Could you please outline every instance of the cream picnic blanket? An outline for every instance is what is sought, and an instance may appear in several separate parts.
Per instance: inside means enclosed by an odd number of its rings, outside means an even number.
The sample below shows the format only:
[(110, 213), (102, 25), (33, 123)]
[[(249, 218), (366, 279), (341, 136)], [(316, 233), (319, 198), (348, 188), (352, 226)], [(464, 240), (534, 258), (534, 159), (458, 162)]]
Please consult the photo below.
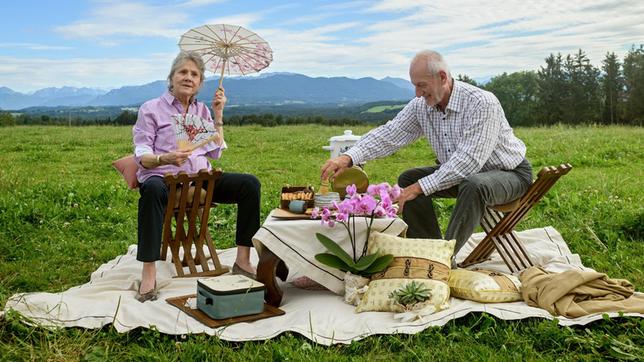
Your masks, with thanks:
[[(439, 326), (472, 312), (485, 312), (504, 320), (513, 320), (531, 317), (554, 318), (544, 310), (527, 306), (524, 302), (484, 304), (452, 298), (448, 309), (413, 322), (397, 322), (391, 313), (377, 312), (355, 313), (353, 307), (343, 302), (342, 297), (329, 291), (311, 291), (294, 288), (288, 282), (283, 284), (284, 296), (281, 307), (286, 315), (214, 329), (209, 328), (166, 302), (166, 298), (196, 293), (196, 278), (172, 279), (175, 272), (172, 263), (158, 262), (158, 276), (160, 291), (159, 301), (140, 303), (134, 299), (136, 282), (140, 275), (141, 264), (135, 260), (137, 246), (133, 245), (122, 255), (103, 265), (92, 274), (89, 282), (60, 293), (44, 293), (40, 292), (16, 294), (7, 301), (4, 310), (15, 309), (34, 323), (47, 327), (72, 327), (99, 328), (112, 322), (118, 332), (125, 332), (138, 327), (154, 327), (163, 333), (172, 334), (205, 333), (230, 341), (266, 340), (288, 331), (296, 332), (322, 345), (345, 344), (376, 334), (417, 333), (431, 326)], [(582, 266), (579, 256), (571, 253), (560, 234), (550, 226), (517, 233), (535, 261), (551, 271), (562, 271), (571, 269), (588, 270)], [(575, 319), (557, 318), (560, 325), (586, 324), (602, 317), (601, 313)], [(490, 269), (507, 270), (496, 253), (493, 259), (478, 266)], [(484, 235), (476, 233), (459, 254), (460, 261)], [(235, 249), (226, 249), (219, 254), (222, 263), (231, 265), (235, 256)], [(644, 317), (644, 314), (628, 313), (624, 315)], [(288, 278), (298, 277), (297, 272)], [(608, 313), (610, 317), (619, 313)]]

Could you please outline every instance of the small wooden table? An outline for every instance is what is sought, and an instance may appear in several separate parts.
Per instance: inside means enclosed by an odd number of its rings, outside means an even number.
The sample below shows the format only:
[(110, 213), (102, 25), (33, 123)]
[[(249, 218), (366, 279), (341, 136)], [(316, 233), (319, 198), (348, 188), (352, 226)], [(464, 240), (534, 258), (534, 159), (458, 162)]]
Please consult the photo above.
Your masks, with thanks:
[[(277, 283), (276, 276), (286, 282), (289, 270), (308, 277), (337, 294), (342, 294), (344, 290), (344, 272), (331, 268), (319, 263), (313, 256), (327, 251), (316, 238), (315, 233), (322, 233), (338, 243), (351, 255), (353, 254), (346, 227), (337, 223), (334, 228), (322, 225), (320, 220), (302, 219), (287, 220), (274, 217), (275, 209), (267, 218), (253, 238), (253, 243), (259, 254), (259, 261), (257, 271), (257, 280), (265, 284), (266, 288), (266, 295), (265, 299), (268, 304), (278, 307), (281, 303), (283, 292)], [(375, 218), (371, 230), (392, 235), (404, 235), (407, 229), (406, 223), (401, 218)], [(366, 239), (368, 218), (356, 218), (355, 222), (356, 248), (356, 253), (361, 254)]]

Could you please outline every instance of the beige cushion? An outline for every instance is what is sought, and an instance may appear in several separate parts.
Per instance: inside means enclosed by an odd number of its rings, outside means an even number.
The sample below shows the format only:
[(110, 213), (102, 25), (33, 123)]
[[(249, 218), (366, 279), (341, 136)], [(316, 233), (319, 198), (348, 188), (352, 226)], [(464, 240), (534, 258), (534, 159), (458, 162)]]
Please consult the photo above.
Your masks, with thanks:
[(370, 235), (368, 253), (370, 254), (375, 252), (394, 255), (394, 262), (383, 272), (373, 276), (367, 291), (356, 309), (357, 312), (370, 311), (383, 311), (400, 312), (404, 309), (389, 297), (390, 293), (414, 281), (422, 284), (432, 293), (426, 304), (435, 306), (438, 311), (444, 308), (450, 296), (448, 282), (452, 255), (454, 251), (455, 240), (419, 239), (409, 239), (375, 232)]
[(488, 270), (476, 270), (456, 269), (451, 271), (449, 281), (450, 290), (453, 297), (485, 303), (511, 302), (522, 300), (520, 289), (521, 284), (518, 278), (512, 275), (502, 273)]
[(139, 183), (137, 179), (136, 174), (138, 170), (138, 166), (134, 158), (134, 155), (129, 155), (112, 162), (112, 166), (121, 174), (129, 188), (134, 189), (139, 187)]

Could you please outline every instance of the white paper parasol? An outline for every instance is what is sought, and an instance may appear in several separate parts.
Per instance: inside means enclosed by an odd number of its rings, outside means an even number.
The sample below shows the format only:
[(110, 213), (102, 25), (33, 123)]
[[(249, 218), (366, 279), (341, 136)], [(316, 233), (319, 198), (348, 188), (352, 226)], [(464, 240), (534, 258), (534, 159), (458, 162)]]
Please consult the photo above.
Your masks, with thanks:
[(206, 69), (221, 74), (218, 89), (222, 84), (224, 73), (231, 75), (243, 75), (257, 72), (267, 67), (272, 61), (272, 51), (268, 43), (258, 35), (240, 26), (224, 24), (209, 24), (192, 29), (182, 35), (178, 45), (183, 50), (197, 52), (202, 55)]

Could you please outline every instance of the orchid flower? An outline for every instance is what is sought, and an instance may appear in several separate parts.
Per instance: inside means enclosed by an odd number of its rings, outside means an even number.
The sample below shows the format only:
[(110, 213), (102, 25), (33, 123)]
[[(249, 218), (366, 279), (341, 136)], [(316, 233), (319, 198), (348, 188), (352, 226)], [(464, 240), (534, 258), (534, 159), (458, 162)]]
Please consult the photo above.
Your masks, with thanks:
[[(347, 230), (352, 248), (353, 252), (353, 258), (355, 262), (366, 254), (367, 245), (374, 218), (386, 216), (391, 218), (396, 217), (397, 209), (392, 203), (400, 196), (401, 188), (397, 185), (391, 186), (387, 182), (369, 186), (366, 194), (358, 194), (356, 185), (350, 185), (346, 187), (346, 196), (344, 200), (340, 202), (333, 202), (333, 207), (336, 211), (335, 215), (327, 208), (314, 208), (312, 214), (312, 218), (321, 218), (321, 223), (333, 228), (336, 222), (343, 225)], [(355, 216), (366, 216), (367, 228), (367, 235), (362, 253), (362, 255), (357, 255), (356, 251), (355, 228)]]
[(346, 195), (350, 197), (351, 197), (356, 194), (357, 190), (357, 188), (355, 184), (351, 184), (346, 187)]
[(400, 195), (402, 191), (402, 190), (397, 184), (393, 186), (390, 191), (391, 195), (391, 197), (394, 201), (397, 200)]

